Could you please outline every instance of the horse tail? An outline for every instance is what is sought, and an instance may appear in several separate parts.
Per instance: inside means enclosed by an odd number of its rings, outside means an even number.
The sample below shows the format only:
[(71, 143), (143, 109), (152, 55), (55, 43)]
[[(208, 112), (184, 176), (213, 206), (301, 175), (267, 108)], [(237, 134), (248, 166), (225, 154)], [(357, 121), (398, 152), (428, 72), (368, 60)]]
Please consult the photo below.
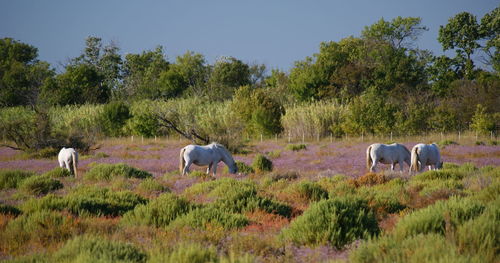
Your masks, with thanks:
[(372, 165), (373, 161), (371, 157), (371, 153), (372, 145), (370, 145), (367, 149), (366, 156), (367, 168), (369, 171)]
[(411, 157), (411, 163), (410, 170), (417, 171), (419, 171), (418, 162), (419, 157), (418, 154), (418, 147), (414, 147), (412, 150)]
[(179, 168), (180, 170), (181, 175), (183, 174), (185, 166), (185, 162), (184, 157), (185, 148), (182, 148), (180, 152)]
[(72, 156), (72, 160), (74, 175), (76, 179), (77, 177), (77, 161), (76, 152), (72, 152), (71, 154)]

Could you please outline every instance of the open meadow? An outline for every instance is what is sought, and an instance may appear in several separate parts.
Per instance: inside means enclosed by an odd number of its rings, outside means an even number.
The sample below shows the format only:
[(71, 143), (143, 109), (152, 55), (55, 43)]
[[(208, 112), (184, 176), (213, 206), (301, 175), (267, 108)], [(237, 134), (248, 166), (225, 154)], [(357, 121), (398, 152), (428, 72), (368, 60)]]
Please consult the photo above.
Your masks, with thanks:
[[(233, 155), (238, 164), (240, 173), (232, 176), (221, 161), (216, 178), (204, 175), (205, 167), (192, 166), (190, 176), (181, 176), (179, 172), (179, 150), (189, 141), (160, 139), (134, 140), (123, 138), (102, 141), (99, 149), (80, 157), (77, 179), (73, 178), (67, 171), (58, 168), (56, 157), (48, 159), (31, 159), (26, 154), (7, 148), (0, 148), (0, 259), (18, 262), (90, 262), (97, 260), (131, 262), (396, 262), (448, 261), (453, 262), (498, 262), (500, 167), (500, 147), (490, 140), (479, 143), (472, 139), (463, 139), (459, 142), (448, 139), (440, 141), (444, 169), (410, 176), (406, 164), (404, 173), (390, 172), (388, 165), (378, 165), (378, 173), (367, 173), (365, 152), (372, 139), (325, 140), (302, 143), (271, 139), (249, 143), (240, 153)], [(266, 167), (255, 161), (259, 154), (272, 161), (272, 167)], [(420, 138), (410, 138), (398, 141), (411, 148)]]

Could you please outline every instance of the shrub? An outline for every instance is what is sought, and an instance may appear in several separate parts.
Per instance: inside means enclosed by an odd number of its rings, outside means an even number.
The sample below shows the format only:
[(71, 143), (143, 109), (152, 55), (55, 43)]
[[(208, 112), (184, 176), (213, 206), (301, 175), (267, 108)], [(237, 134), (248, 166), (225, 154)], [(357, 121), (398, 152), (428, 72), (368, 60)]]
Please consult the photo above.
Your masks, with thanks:
[(447, 229), (454, 228), (462, 224), (466, 221), (474, 218), (481, 214), (485, 207), (477, 201), (462, 198), (452, 197), (451, 199), (444, 201), (439, 201), (432, 205), (414, 212), (406, 216), (399, 221), (394, 230), (395, 235), (400, 238), (403, 238), (420, 234), (433, 233), (444, 234)]
[(263, 155), (261, 154), (257, 154), (254, 158), (252, 165), (252, 166), (255, 171), (259, 173), (261, 172), (272, 171), (273, 167), (273, 165), (272, 161), (267, 158)]
[(498, 245), (500, 242), (500, 229), (498, 226), (500, 219), (500, 199), (497, 199), (496, 202), (492, 202), (486, 209), (483, 214), (472, 220), (467, 221), (462, 225), (458, 227), (456, 237), (458, 247), (460, 251), (464, 251), (471, 255), (476, 255), (486, 262), (499, 262)]
[(27, 201), (20, 205), (20, 209), (25, 213), (33, 213), (38, 211), (47, 210), (54, 210), (61, 211), (67, 207), (67, 201), (62, 197), (51, 194), (49, 194), (41, 198), (31, 198), (27, 200)]
[(48, 158), (52, 158), (58, 155), (60, 149), (59, 149), (52, 147), (47, 147), (31, 152), (29, 152), (28, 155), (29, 157), (35, 159)]
[(155, 253), (152, 254), (148, 262), (153, 263), (194, 263), (217, 262), (218, 260), (217, 253), (216, 249), (212, 246), (208, 247), (195, 243), (187, 244), (181, 243), (170, 253), (164, 251)]
[(437, 234), (428, 234), (426, 235), (421, 234), (402, 240), (403, 241), (388, 236), (382, 237), (378, 239), (374, 239), (363, 243), (349, 255), (349, 261), (354, 263), (371, 262), (459, 262), (471, 262), (471, 258), (459, 254), (456, 247), (442, 236)]
[(322, 199), (327, 199), (328, 197), (328, 192), (318, 185), (317, 183), (308, 181), (303, 181), (295, 184), (293, 184), (286, 190), (293, 193), (309, 201), (318, 201)]
[(376, 219), (368, 207), (365, 201), (358, 198), (333, 198), (335, 199), (323, 200), (313, 204), (299, 217), (292, 221), (290, 225), (282, 231), (282, 237), (299, 245), (315, 245), (330, 244), (338, 248), (340, 248), (359, 238), (366, 238), (378, 234), (379, 230)]
[(368, 173), (364, 175), (353, 180), (352, 182), (356, 187), (363, 186), (371, 186), (375, 185), (382, 184), (388, 181), (388, 180), (385, 175), (381, 174), (373, 173)]
[(147, 200), (140, 196), (129, 191), (113, 191), (107, 188), (87, 187), (83, 187), (64, 197), (64, 201), (67, 202), (67, 207), (69, 211), (75, 214), (85, 214), (111, 216), (115, 216), (122, 215), (126, 212), (135, 208), (136, 205), (145, 204)]
[(54, 254), (54, 261), (59, 262), (145, 262), (147, 258), (146, 254), (138, 248), (130, 244), (115, 241), (111, 241), (95, 236), (82, 235), (70, 240)]
[(23, 212), (17, 208), (13, 206), (5, 204), (0, 204), (0, 214), (6, 215), (10, 215), (17, 216), (21, 214)]
[(78, 227), (77, 226), (78, 222), (70, 216), (64, 215), (59, 212), (46, 210), (44, 211), (40, 211), (29, 214), (24, 214), (16, 218), (8, 223), (4, 231), (0, 233), (1, 247), (13, 253), (20, 250), (24, 247), (31, 244), (28, 242), (33, 242), (45, 247), (51, 244), (66, 240), (77, 232)]
[(157, 198), (151, 201), (147, 204), (139, 205), (132, 210), (124, 214), (121, 221), (126, 224), (139, 225), (148, 225), (158, 227), (165, 227), (173, 220), (179, 216), (188, 213), (194, 206), (190, 204), (187, 200), (177, 197), (173, 194), (169, 193), (164, 193)]
[(270, 213), (276, 213), (289, 218), (292, 209), (288, 206), (257, 195), (257, 191), (255, 183), (248, 181), (240, 181), (230, 178), (224, 178), (218, 180), (196, 184), (186, 190), (184, 195), (192, 197), (197, 194), (206, 194), (208, 198), (213, 200), (213, 206), (225, 211), (233, 213), (238, 213), (260, 209)]
[(368, 205), (376, 212), (379, 218), (384, 216), (388, 213), (395, 213), (400, 211), (406, 208), (405, 202), (406, 204), (409, 199), (409, 195), (407, 192), (403, 181), (396, 179), (384, 184), (368, 187), (370, 186), (363, 186), (357, 189), (357, 194), (368, 201)]
[(152, 178), (148, 178), (144, 180), (138, 185), (138, 189), (141, 191), (150, 192), (156, 191), (154, 192), (160, 192), (169, 191), (169, 189), (158, 182), (154, 179)]
[[(236, 165), (237, 165), (238, 172), (245, 174), (250, 174), (255, 173), (255, 170), (250, 166), (249, 166), (245, 163), (240, 161), (236, 161)], [(228, 171), (228, 169), (226, 166), (225, 171)]]
[(300, 176), (298, 172), (294, 171), (287, 171), (283, 173), (274, 173), (270, 175), (271, 181), (274, 182), (281, 180), (286, 180), (291, 181), (299, 178)]
[(115, 101), (104, 105), (103, 111), (101, 116), (104, 129), (106, 136), (119, 136), (123, 134), (122, 129), (126, 122), (131, 116), (129, 111), (129, 107), (123, 102), (119, 101)]
[(58, 167), (55, 168), (41, 175), (48, 178), (56, 178), (67, 177), (71, 176), (71, 174), (69, 170), (64, 168)]
[(20, 182), (26, 178), (33, 176), (35, 173), (30, 171), (16, 170), (1, 170), (0, 173), (0, 190), (12, 188), (17, 188)]
[(441, 148), (444, 148), (445, 146), (452, 145), (458, 145), (458, 143), (452, 140), (446, 139), (447, 140), (443, 140), (437, 143)]
[(243, 216), (243, 215), (225, 212), (224, 210), (219, 209), (212, 206), (207, 207), (199, 208), (192, 210), (186, 214), (176, 218), (171, 224), (172, 228), (187, 226), (197, 228), (204, 228), (210, 225), (215, 225), (223, 227), (224, 229), (241, 228), (245, 226), (249, 223), (247, 218)]
[(63, 188), (63, 184), (59, 181), (48, 177), (42, 176), (32, 176), (22, 181), (19, 187), (21, 190), (27, 193), (37, 195), (47, 194), (49, 192), (59, 189)]
[(306, 144), (288, 144), (285, 149), (288, 150), (294, 151), (298, 151), (307, 149), (307, 148)]
[(189, 177), (200, 178), (210, 178), (211, 175), (206, 173), (206, 172), (195, 170), (196, 171), (191, 171), (188, 175)]
[(99, 164), (94, 166), (85, 174), (84, 178), (91, 180), (98, 180), (102, 179), (105, 180), (109, 180), (114, 177), (119, 176), (130, 178), (142, 178), (140, 179), (152, 177), (152, 174), (148, 173), (148, 172), (131, 167), (123, 163), (119, 163), (117, 164)]

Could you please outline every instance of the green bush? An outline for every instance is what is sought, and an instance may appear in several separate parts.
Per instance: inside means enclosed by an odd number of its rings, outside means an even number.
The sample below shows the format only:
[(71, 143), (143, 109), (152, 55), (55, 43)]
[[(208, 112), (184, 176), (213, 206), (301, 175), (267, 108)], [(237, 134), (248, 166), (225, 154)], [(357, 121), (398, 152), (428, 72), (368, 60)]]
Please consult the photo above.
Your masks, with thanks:
[(327, 199), (328, 197), (328, 192), (321, 187), (317, 183), (308, 181), (301, 181), (301, 182), (290, 185), (291, 186), (286, 189), (286, 191), (294, 193), (300, 196), (305, 198), (310, 201), (318, 201), (322, 199)]
[(86, 214), (102, 216), (115, 216), (122, 215), (126, 212), (133, 209), (140, 204), (145, 204), (148, 200), (130, 191), (113, 191), (107, 188), (87, 187), (82, 187), (64, 197), (64, 201), (67, 202), (67, 209), (74, 214)]
[(241, 228), (249, 224), (249, 222), (247, 218), (240, 214), (230, 213), (212, 206), (207, 207), (199, 208), (192, 210), (188, 213), (184, 215), (179, 216), (171, 223), (171, 227), (175, 228), (178, 227), (183, 227), (187, 226), (197, 228), (204, 228), (210, 225), (214, 225), (223, 227), (225, 229)]
[(20, 205), (20, 209), (25, 213), (33, 213), (38, 211), (47, 210), (54, 210), (61, 211), (67, 207), (67, 201), (63, 197), (57, 196), (53, 194), (49, 194), (41, 198), (31, 198), (26, 201)]
[(283, 173), (272, 173), (270, 176), (271, 181), (274, 182), (281, 180), (286, 180), (291, 181), (299, 178), (300, 176), (298, 172), (294, 171), (287, 171)]
[(146, 262), (147, 258), (147, 254), (138, 248), (131, 244), (114, 241), (110, 241), (100, 237), (84, 235), (85, 236), (79, 236), (70, 240), (54, 254), (53, 258), (55, 262), (133, 262)]
[(218, 262), (217, 252), (215, 248), (211, 246), (209, 247), (195, 243), (187, 244), (180, 244), (170, 253), (163, 251), (152, 254), (148, 261), (150, 263), (199, 263), (214, 262)]
[(446, 229), (455, 228), (467, 221), (476, 217), (481, 214), (485, 207), (477, 201), (469, 199), (453, 197), (445, 201), (439, 201), (432, 205), (414, 212), (404, 217), (399, 221), (394, 230), (395, 235), (400, 238), (403, 238), (420, 234), (432, 233), (445, 234)]
[(411, 263), (428, 262), (472, 262), (470, 258), (459, 253), (456, 247), (442, 236), (437, 234), (420, 234), (413, 237), (410, 237), (401, 241), (390, 236), (382, 237), (378, 239), (374, 239), (363, 243), (349, 255), (349, 262), (357, 263), (386, 262), (407, 262)]
[(12, 188), (17, 188), (21, 181), (27, 178), (35, 175), (35, 173), (30, 171), (16, 170), (1, 170), (0, 173), (0, 190)]
[(148, 178), (144, 180), (137, 186), (138, 190), (146, 192), (160, 192), (169, 191), (169, 189), (158, 182), (153, 178)]
[(286, 150), (297, 151), (303, 150), (307, 149), (307, 148), (306, 144), (288, 144), (285, 148)]
[[(250, 166), (245, 163), (240, 161), (236, 161), (236, 165), (239, 173), (248, 174), (250, 174), (255, 173), (255, 170)], [(228, 169), (226, 166), (225, 171), (228, 171)]]
[(263, 155), (261, 154), (257, 154), (254, 158), (252, 165), (253, 168), (257, 173), (264, 172), (272, 171), (273, 167), (273, 165), (272, 161), (267, 158)]
[(4, 247), (7, 251), (13, 252), (21, 250), (23, 246), (27, 245), (30, 240), (44, 246), (57, 242), (64, 241), (77, 233), (77, 221), (70, 216), (64, 215), (59, 212), (43, 210), (28, 214), (21, 215), (8, 223), (4, 231), (0, 232), (0, 238), (3, 244), (0, 244), (0, 247)]
[(60, 150), (61, 149), (59, 149), (52, 147), (47, 147), (31, 152), (29, 152), (28, 155), (30, 159), (37, 159), (48, 158), (52, 158), (57, 156)]
[(195, 207), (186, 200), (178, 197), (170, 193), (164, 193), (157, 198), (149, 202), (148, 204), (138, 205), (132, 210), (124, 214), (121, 222), (133, 225), (146, 225), (158, 227), (165, 227), (173, 220), (179, 216), (187, 213)]
[(17, 216), (21, 214), (22, 212), (22, 211), (15, 207), (10, 205), (4, 204), (0, 204), (0, 214), (9, 215)]
[(498, 252), (498, 244), (500, 244), (500, 230), (499, 226), (500, 218), (500, 199), (495, 200), (497, 201), (491, 203), (485, 210), (483, 214), (472, 220), (466, 222), (457, 228), (456, 241), (457, 239), (457, 245), (460, 251), (464, 251), (470, 255), (479, 257), (484, 262), (499, 262), (500, 258), (500, 254)]
[(67, 177), (71, 176), (71, 174), (69, 170), (64, 168), (58, 167), (55, 168), (41, 175), (48, 178), (56, 178)]
[(230, 178), (223, 178), (218, 180), (196, 184), (185, 190), (185, 195), (194, 199), (196, 195), (206, 194), (208, 198), (213, 200), (212, 205), (218, 209), (233, 213), (238, 213), (260, 209), (270, 213), (275, 213), (287, 217), (289, 217), (291, 213), (291, 207), (257, 195), (257, 191), (255, 183), (248, 181), (240, 181)]
[(19, 184), (19, 189), (27, 193), (37, 195), (42, 195), (55, 190), (63, 188), (63, 184), (59, 181), (48, 177), (42, 176), (32, 176), (22, 181), (20, 185)]
[(340, 248), (360, 238), (366, 238), (378, 234), (379, 230), (375, 216), (368, 207), (366, 201), (358, 198), (348, 197), (350, 198), (337, 198), (326, 200), (322, 200), (311, 205), (302, 215), (291, 222), (289, 226), (282, 231), (282, 236), (285, 240), (294, 242), (299, 245), (315, 245), (330, 244), (338, 248)]
[(106, 136), (118, 136), (123, 135), (122, 129), (128, 119), (131, 117), (129, 107), (123, 102), (119, 101), (115, 101), (104, 105), (103, 111), (101, 116), (104, 129)]
[(405, 202), (406, 204), (409, 199), (409, 195), (406, 191), (404, 181), (396, 179), (385, 184), (377, 185), (369, 187), (370, 186), (365, 186), (359, 187), (356, 191), (358, 195), (367, 200), (369, 205), (377, 214), (382, 216), (388, 213), (395, 213), (400, 211), (406, 208)]
[(140, 170), (123, 163), (113, 164), (106, 164), (98, 164), (94, 166), (85, 174), (84, 178), (90, 180), (109, 180), (114, 177), (121, 176), (127, 178), (140, 178), (142, 179), (152, 177), (152, 174), (142, 170)]

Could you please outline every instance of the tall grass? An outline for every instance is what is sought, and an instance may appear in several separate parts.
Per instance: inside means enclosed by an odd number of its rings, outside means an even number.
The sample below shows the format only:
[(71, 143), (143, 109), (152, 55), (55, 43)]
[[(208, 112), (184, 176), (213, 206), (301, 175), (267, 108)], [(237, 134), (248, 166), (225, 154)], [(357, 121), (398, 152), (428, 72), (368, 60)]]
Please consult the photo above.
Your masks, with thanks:
[(0, 170), (0, 190), (12, 188), (17, 188), (21, 181), (27, 178), (35, 175), (35, 173), (34, 172), (19, 170)]

